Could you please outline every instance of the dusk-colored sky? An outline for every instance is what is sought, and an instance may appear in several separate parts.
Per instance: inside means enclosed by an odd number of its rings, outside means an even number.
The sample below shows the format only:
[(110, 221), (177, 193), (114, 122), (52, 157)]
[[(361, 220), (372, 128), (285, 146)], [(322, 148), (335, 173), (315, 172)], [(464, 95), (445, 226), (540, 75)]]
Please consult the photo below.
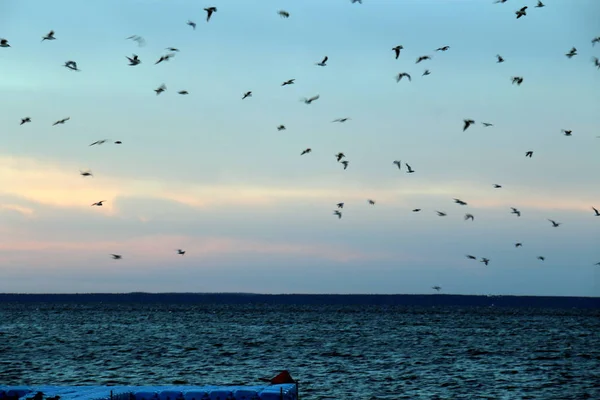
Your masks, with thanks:
[[(99, 292), (160, 291), (292, 293), (428, 293), (438, 284), (444, 293), (600, 296), (600, 229), (600, 221), (591, 208), (600, 208), (600, 74), (591, 58), (600, 56), (600, 42), (592, 47), (592, 39), (600, 35), (598, 0), (547, 0), (541, 9), (534, 0), (497, 3), (485, 0), (367, 0), (353, 5), (349, 0), (257, 1), (122, 0), (42, 2), (31, 0), (13, 0), (0, 2), (0, 34), (12, 47), (0, 49), (0, 292)], [(169, 46), (181, 49), (169, 62), (154, 64)], [(347, 171), (333, 156), (342, 151), (349, 162)], [(129, 67), (126, 57), (136, 53), (143, 63)], [(332, 214), (338, 202), (345, 202), (341, 220)], [(67, 60), (76, 60), (80, 73), (63, 67)], [(203, 7), (218, 7), (208, 24)], [(514, 12), (527, 4), (527, 15), (517, 20)], [(412, 81), (394, 79), (399, 72), (411, 73)], [(319, 94), (320, 98), (307, 106), (300, 99)], [(145, 47), (124, 38), (142, 35)], [(94, 177), (80, 177), (79, 170), (90, 168)], [(521, 86), (511, 84), (513, 75), (525, 78)], [(157, 97), (154, 90), (164, 83), (168, 90)], [(52, 29), (57, 40), (40, 41)], [(564, 55), (574, 46), (579, 54), (569, 59)], [(463, 132), (463, 119), (477, 122)], [(397, 61), (391, 48), (404, 46)], [(520, 209), (522, 217), (510, 214), (510, 206)], [(416, 59), (425, 54), (433, 57), (416, 65)], [(104, 145), (88, 146), (99, 139), (110, 139)], [(291, 13), (287, 20), (276, 13), (281, 9)], [(53, 122), (70, 116), (64, 125), (52, 126)], [(328, 55), (327, 67), (314, 65)], [(464, 221), (466, 212), (475, 215), (475, 221)], [(282, 87), (282, 82), (294, 78), (296, 84)], [(564, 223), (554, 229), (548, 218)], [(122, 254), (122, 260), (112, 260), (110, 253)], [(488, 267), (478, 261), (483, 257), (491, 259)], [(197, 23), (196, 31), (186, 24), (189, 19)], [(572, 137), (563, 136), (561, 129), (572, 130)], [(454, 203), (453, 198), (465, 200), (466, 207)], [(405, 162), (417, 172), (407, 175)], [(89, 205), (106, 199), (103, 208)], [(345, 124), (331, 121), (349, 116)], [(25, 116), (33, 122), (19, 126)], [(401, 159), (402, 170), (391, 163)], [(496, 63), (496, 53), (506, 62)], [(308, 147), (313, 153), (299, 156)]]

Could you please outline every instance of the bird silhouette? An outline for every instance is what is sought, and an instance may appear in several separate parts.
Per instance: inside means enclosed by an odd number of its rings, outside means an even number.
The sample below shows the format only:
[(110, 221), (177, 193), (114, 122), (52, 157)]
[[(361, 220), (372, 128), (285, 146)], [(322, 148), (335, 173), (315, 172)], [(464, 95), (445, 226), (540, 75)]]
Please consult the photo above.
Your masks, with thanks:
[(426, 60), (430, 60), (431, 58), (430, 56), (426, 55), (425, 56), (421, 56), (417, 58), (416, 63), (417, 64), (421, 62)]
[(483, 258), (479, 261), (485, 264), (486, 266), (489, 265), (490, 260), (487, 258)]
[(90, 205), (93, 206), (103, 206), (103, 203), (107, 201), (106, 200), (103, 200), (96, 202)]
[(296, 79), (290, 79), (288, 80), (284, 82), (283, 82), (281, 86), (291, 85), (294, 84), (295, 80)]
[(409, 164), (405, 163), (405, 165), (407, 169), (406, 173), (413, 173), (415, 172)]
[(515, 12), (516, 16), (516, 19), (518, 19), (524, 16), (526, 16), (526, 9), (529, 7), (525, 6)]
[(42, 42), (46, 40), (56, 40), (55, 36), (54, 35), (55, 33), (52, 29), (51, 31), (46, 34), (46, 35), (42, 37)]
[(550, 221), (552, 225), (552, 227), (558, 227), (563, 224), (550, 219), (547, 220)]
[(185, 255), (186, 251), (185, 251), (181, 249), (177, 249), (177, 254), (180, 255)]
[(463, 132), (467, 130), (471, 125), (475, 124), (475, 121), (471, 119), (464, 119), (463, 121), (464, 123), (463, 128)]
[(593, 212), (594, 210), (595, 216), (600, 216), (600, 214), (599, 210), (594, 207), (592, 207)]
[(503, 63), (505, 61), (503, 57), (499, 55), (496, 55), (497, 61), (497, 63)]
[(312, 151), (311, 148), (306, 148), (308, 149), (303, 150), (300, 155), (304, 155), (310, 153)]
[(398, 45), (391, 49), (395, 52), (395, 59), (398, 59), (400, 55), (401, 51), (403, 48), (403, 46), (402, 45)]
[(511, 214), (514, 214), (518, 216), (516, 217), (520, 217), (521, 216), (521, 212), (517, 209), (513, 207), (511, 207)]
[(140, 64), (141, 62), (141, 61), (138, 57), (138, 55), (134, 54), (130, 57), (126, 56), (126, 57), (129, 61), (129, 66), (135, 66)]
[(541, 2), (543, 1), (538, 0), (537, 5), (536, 4), (535, 8), (541, 8), (546, 6)]
[(9, 44), (7, 39), (1, 38), (0, 39), (0, 47), (5, 48), (11, 47), (10, 44)]
[(197, 25), (196, 23), (190, 20), (188, 20), (186, 24), (190, 26), (195, 30)]
[(533, 152), (534, 151), (527, 151), (525, 155), (527, 157), (532, 158)]
[(110, 254), (114, 260), (117, 260), (122, 259), (122, 255), (116, 254)]
[(317, 63), (316, 64), (316, 65), (324, 67), (324, 65), (325, 67), (328, 60), (328, 56), (325, 56), (321, 62)]
[(243, 100), (247, 98), (247, 97), (251, 97), (252, 95), (252, 91), (247, 91), (249, 92), (244, 93), (242, 99)]
[(400, 80), (404, 77), (406, 77), (409, 81), (413, 80), (411, 79), (411, 75), (405, 72), (403, 72), (398, 74), (397, 74), (396, 78), (396, 82), (400, 82)]
[(338, 216), (338, 219), (341, 219), (342, 218), (342, 214), (339, 210), (335, 210), (334, 209), (333, 214)]
[(523, 83), (524, 79), (523, 77), (515, 76), (511, 78), (513, 84), (515, 84), (515, 83), (519, 86)]
[(283, 18), (289, 18), (290, 15), (289, 12), (288, 12), (284, 10), (280, 10), (279, 12), (278, 10), (278, 15)]
[(305, 104), (310, 104), (314, 101), (320, 98), (320, 96), (318, 95), (316, 95), (310, 98), (305, 98), (301, 101), (304, 101)]
[(22, 125), (26, 123), (30, 123), (31, 122), (31, 118), (30, 117), (26, 117), (21, 119), (20, 125)]
[(217, 12), (217, 8), (215, 7), (207, 7), (209, 8), (204, 8), (204, 12), (205, 10), (207, 14), (206, 21), (209, 22), (213, 13)]
[(467, 213), (466, 215), (465, 213), (464, 219), (465, 221), (471, 219), (469, 220), (474, 221), (474, 215), (473, 215), (469, 213)]
[(566, 57), (570, 59), (571, 58), (576, 55), (577, 55), (577, 49), (574, 47), (572, 47), (569, 51), (569, 52), (565, 54)]
[(53, 127), (54, 126), (61, 124), (66, 124), (64, 123), (71, 119), (70, 118), (70, 117), (65, 117), (67, 118), (64, 118), (53, 123)]

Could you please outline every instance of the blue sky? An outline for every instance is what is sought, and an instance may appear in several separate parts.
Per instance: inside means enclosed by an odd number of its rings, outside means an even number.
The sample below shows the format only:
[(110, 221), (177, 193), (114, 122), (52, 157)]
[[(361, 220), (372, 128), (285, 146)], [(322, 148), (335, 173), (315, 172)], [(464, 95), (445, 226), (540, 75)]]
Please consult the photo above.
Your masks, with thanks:
[[(590, 207), (600, 208), (600, 138), (600, 73), (590, 60), (600, 56), (600, 43), (593, 47), (590, 40), (600, 35), (600, 3), (594, 0), (546, 1), (546, 8), (534, 8), (536, 1), (375, 1), (257, 1), (61, 1), (52, 3), (23, 0), (0, 3), (0, 38), (7, 38), (12, 48), (0, 48), (0, 123), (3, 139), (0, 149), (0, 292), (244, 291), (266, 293), (430, 293), (433, 284), (450, 294), (600, 295), (600, 221)], [(167, 47), (181, 49), (173, 59), (154, 66)], [(341, 150), (351, 162), (346, 172), (333, 156)], [(417, 171), (410, 175), (391, 164), (399, 158)], [(87, 146), (98, 139), (122, 140), (122, 145)], [(491, 258), (490, 266), (465, 259), (465, 254)], [(124, 57), (138, 54), (143, 64), (131, 68)], [(332, 215), (336, 202), (345, 202), (341, 221)], [(76, 60), (81, 73), (61, 67), (66, 60)], [(126, 36), (141, 35), (147, 44), (140, 48)], [(412, 82), (394, 80), (400, 71), (412, 74)], [(219, 8), (207, 24), (203, 7)], [(514, 11), (528, 4), (527, 16), (517, 20)], [(464, 133), (461, 128), (466, 117), (478, 122)], [(56, 41), (40, 41), (49, 30), (55, 30)], [(307, 106), (300, 99), (318, 94), (320, 99)], [(78, 176), (84, 167), (93, 170), (93, 179)], [(522, 86), (511, 85), (511, 76), (524, 76)], [(397, 45), (405, 46), (397, 61), (391, 49)], [(564, 55), (574, 45), (579, 53), (570, 60)], [(157, 97), (153, 90), (164, 83), (168, 90)], [(325, 68), (314, 66), (326, 55), (330, 58)], [(54, 121), (71, 116), (66, 125), (52, 126)], [(522, 218), (510, 214), (510, 206), (522, 210)], [(462, 220), (466, 212), (476, 215), (473, 223)], [(452, 198), (464, 199), (469, 206), (454, 205)], [(352, 118), (344, 124), (330, 122), (343, 116)], [(276, 15), (282, 9), (291, 13), (287, 20)], [(281, 82), (293, 78), (296, 84), (281, 88)], [(20, 119), (28, 115), (33, 121), (20, 127)], [(99, 200), (108, 200), (102, 208), (89, 206)], [(123, 254), (123, 260), (111, 260), (109, 253)], [(252, 90), (253, 97), (241, 101), (242, 93)], [(497, 65), (495, 55), (500, 53), (507, 61)], [(548, 218), (565, 223), (553, 229)], [(562, 136), (561, 129), (573, 130), (573, 137)], [(182, 258), (174, 253), (179, 247), (188, 251)], [(523, 156), (527, 150), (535, 151), (532, 160)], [(414, 64), (424, 54), (433, 59)], [(313, 153), (299, 157), (308, 146)], [(448, 44), (447, 52), (434, 51)], [(196, 30), (185, 24), (195, 20)]]

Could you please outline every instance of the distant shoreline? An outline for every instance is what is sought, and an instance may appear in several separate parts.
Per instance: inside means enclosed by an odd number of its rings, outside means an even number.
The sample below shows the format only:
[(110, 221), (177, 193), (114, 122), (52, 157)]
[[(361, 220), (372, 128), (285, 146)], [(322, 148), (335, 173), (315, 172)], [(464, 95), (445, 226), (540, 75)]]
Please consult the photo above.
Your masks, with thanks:
[(600, 309), (600, 297), (537, 296), (493, 295), (495, 296), (477, 295), (430, 294), (273, 294), (233, 293), (159, 293), (133, 292), (131, 293), (84, 293), (62, 294), (22, 294), (0, 293), (0, 304), (5, 303), (153, 303), (176, 304), (258, 304), (281, 305), (363, 305), (396, 306), (430, 306), (495, 307), (562, 308), (575, 308)]

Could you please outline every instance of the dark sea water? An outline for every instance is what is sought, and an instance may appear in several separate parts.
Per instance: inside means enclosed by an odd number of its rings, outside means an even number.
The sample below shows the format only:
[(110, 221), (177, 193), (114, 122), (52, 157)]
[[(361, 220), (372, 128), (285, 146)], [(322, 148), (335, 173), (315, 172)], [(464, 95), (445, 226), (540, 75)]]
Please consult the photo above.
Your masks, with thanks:
[(143, 385), (180, 383), (204, 385), (256, 384), (259, 377), (269, 377), (286, 368), (300, 382), (300, 398), (306, 399), (600, 399), (600, 313), (596, 310), (570, 310), (479, 307), (319, 306), (267, 305), (121, 304), (0, 304), (0, 384), (109, 385)]

